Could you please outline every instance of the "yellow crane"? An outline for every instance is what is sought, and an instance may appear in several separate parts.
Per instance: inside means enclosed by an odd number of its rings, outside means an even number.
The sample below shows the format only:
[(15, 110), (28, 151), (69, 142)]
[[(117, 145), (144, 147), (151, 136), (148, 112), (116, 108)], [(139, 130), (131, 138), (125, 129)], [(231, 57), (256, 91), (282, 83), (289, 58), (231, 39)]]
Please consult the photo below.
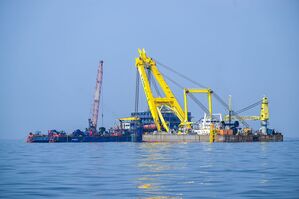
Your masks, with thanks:
[[(229, 121), (230, 119), (235, 120), (240, 120), (238, 119), (245, 120), (250, 120), (257, 121), (257, 120), (261, 121), (261, 129), (264, 134), (266, 134), (268, 121), (269, 119), (269, 114), (268, 99), (267, 97), (263, 97), (261, 101), (260, 115), (258, 116), (242, 116), (230, 115), (232, 116), (227, 115), (224, 117), (225, 121)], [(244, 110), (248, 110), (247, 106)], [(250, 108), (255, 107), (251, 105)], [(239, 110), (238, 112), (240, 112)], [(241, 112), (243, 112), (242, 110)]]
[[(169, 132), (169, 127), (164, 118), (161, 111), (162, 107), (166, 107), (169, 109), (174, 112), (174, 113), (179, 119), (184, 124), (185, 118), (184, 111), (175, 97), (173, 93), (164, 79), (162, 75), (159, 71), (154, 60), (146, 55), (145, 49), (138, 49), (139, 56), (136, 60), (135, 64), (138, 70), (143, 86), (145, 94), (151, 114), (158, 131), (162, 131), (161, 123), (165, 131)], [(165, 96), (163, 97), (154, 97), (150, 84), (148, 74), (147, 76), (147, 71), (152, 74), (161, 88)]]

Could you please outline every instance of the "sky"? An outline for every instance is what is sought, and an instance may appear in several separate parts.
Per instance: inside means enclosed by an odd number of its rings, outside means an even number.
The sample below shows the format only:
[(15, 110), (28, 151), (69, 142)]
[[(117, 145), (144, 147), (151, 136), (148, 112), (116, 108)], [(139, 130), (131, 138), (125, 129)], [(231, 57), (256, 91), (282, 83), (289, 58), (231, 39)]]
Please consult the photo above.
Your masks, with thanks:
[[(30, 131), (39, 130), (46, 133), (50, 129), (64, 130), (70, 132), (76, 129), (83, 129), (88, 126), (99, 60), (104, 60), (103, 94), (100, 108), (104, 115), (103, 120), (99, 117), (99, 124), (103, 124), (107, 128), (117, 124), (117, 118), (129, 116), (134, 110), (136, 67), (135, 60), (138, 55), (137, 48), (145, 48), (149, 56), (159, 61), (210, 88), (227, 101), (228, 95), (232, 95), (233, 109), (237, 110), (253, 103), (265, 96), (269, 97), (270, 126), (284, 133), (288, 137), (299, 137), (297, 120), (299, 108), (299, 0), (162, 0), (143, 1), (133, 0), (124, 1), (106, 0), (0, 0), (0, 89), (1, 93), (0, 114), (0, 139), (24, 139)], [(189, 89), (196, 87), (178, 76), (158, 66), (161, 71)], [(204, 112), (194, 103), (190, 102), (189, 106), (195, 120), (201, 118)], [(183, 106), (183, 91), (170, 82), (168, 82), (179, 101)], [(142, 89), (140, 88), (140, 110), (148, 110)], [(225, 113), (224, 109), (214, 100), (214, 112)], [(259, 115), (259, 107), (243, 114), (246, 115)], [(198, 96), (205, 105), (204, 96)]]

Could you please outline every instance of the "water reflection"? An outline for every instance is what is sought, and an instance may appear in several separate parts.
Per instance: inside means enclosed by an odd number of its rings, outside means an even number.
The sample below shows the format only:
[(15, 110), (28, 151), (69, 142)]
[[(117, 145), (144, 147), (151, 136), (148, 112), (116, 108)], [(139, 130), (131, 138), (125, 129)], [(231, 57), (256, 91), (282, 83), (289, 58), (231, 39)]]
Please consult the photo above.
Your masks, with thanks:
[(0, 198), (73, 198), (86, 198), (86, 193), (91, 198), (287, 198), (298, 198), (298, 185), (299, 179), (298, 160), (299, 142), (267, 143), (217, 143), (211, 144), (197, 143), (116, 143), (70, 144), (35, 144), (0, 142)]
[(175, 178), (175, 172), (173, 172), (177, 169), (177, 165), (173, 165), (173, 158), (172, 154), (175, 145), (168, 143), (144, 143), (140, 145), (141, 154), (142, 158), (139, 159), (138, 168), (141, 172), (141, 176), (137, 180), (138, 186), (137, 188), (142, 191), (146, 198), (182, 198), (177, 195), (170, 195), (168, 190), (166, 188), (165, 183), (165, 179), (170, 179)]
[(259, 181), (259, 185), (260, 183), (262, 187), (265, 187), (261, 189), (263, 190), (266, 191), (266, 186), (269, 181), (269, 177), (267, 173), (269, 161), (267, 155), (268, 151), (267, 153), (268, 147), (268, 143), (263, 142), (261, 143), (260, 144), (260, 159), (261, 159), (259, 167), (261, 172), (260, 178)]

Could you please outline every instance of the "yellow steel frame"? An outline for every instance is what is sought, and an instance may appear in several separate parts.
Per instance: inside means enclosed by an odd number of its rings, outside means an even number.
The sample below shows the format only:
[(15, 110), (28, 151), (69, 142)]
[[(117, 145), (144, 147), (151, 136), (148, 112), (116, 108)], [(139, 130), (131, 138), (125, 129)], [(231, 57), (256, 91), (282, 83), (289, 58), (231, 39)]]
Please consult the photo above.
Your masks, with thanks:
[[(239, 120), (237, 119), (246, 120), (254, 120), (252, 121), (256, 120), (260, 120), (260, 116), (236, 116), (232, 115), (231, 118), (233, 120)], [(224, 119), (225, 121), (229, 121), (229, 115), (226, 115)]]
[(268, 103), (268, 99), (267, 97), (263, 97), (262, 102), (260, 114), (260, 119), (261, 121), (265, 121), (269, 120), (269, 110)]
[[(156, 124), (158, 131), (161, 131), (161, 123), (165, 130), (165, 131), (169, 132), (169, 127), (162, 115), (161, 110), (161, 106), (165, 106), (172, 110), (182, 123), (183, 123), (185, 119), (184, 116), (184, 112), (177, 100), (164, 79), (162, 75), (159, 71), (154, 60), (146, 55), (145, 49), (138, 49), (139, 56), (136, 60), (135, 64), (138, 70), (143, 86), (145, 94), (149, 107), (151, 113), (155, 124)], [(162, 90), (166, 97), (154, 97), (146, 71), (147, 68), (153, 75), (160, 86)]]
[[(253, 121), (257, 120), (264, 121), (268, 121), (269, 119), (269, 114), (268, 99), (267, 97), (263, 97), (261, 106), (260, 115), (261, 116), (231, 116), (231, 119), (238, 120), (238, 119), (247, 120), (253, 120)], [(228, 121), (229, 119), (229, 115), (226, 115), (224, 118), (225, 121)]]
[(184, 122), (187, 123), (188, 123), (188, 107), (187, 94), (190, 93), (203, 93), (207, 94), (208, 98), (208, 106), (210, 118), (212, 119), (212, 95), (213, 91), (210, 89), (189, 89), (185, 88), (184, 91), (184, 104), (185, 114), (185, 118)]
[(123, 117), (125, 118), (120, 118), (117, 120), (124, 121), (137, 121), (141, 119), (137, 117)]

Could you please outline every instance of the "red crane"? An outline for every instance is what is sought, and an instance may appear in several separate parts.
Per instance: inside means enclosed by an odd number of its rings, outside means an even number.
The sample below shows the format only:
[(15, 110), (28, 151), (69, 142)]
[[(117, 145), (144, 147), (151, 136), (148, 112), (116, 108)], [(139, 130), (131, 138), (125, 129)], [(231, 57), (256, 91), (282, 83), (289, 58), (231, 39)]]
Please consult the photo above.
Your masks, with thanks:
[(103, 74), (103, 61), (101, 60), (99, 64), (97, 76), (96, 82), (96, 86), (95, 91), (93, 104), (92, 111), (92, 115), (90, 119), (89, 120), (89, 129), (93, 132), (91, 133), (96, 133), (97, 131), (97, 125), (99, 109), (100, 100), (102, 84)]

